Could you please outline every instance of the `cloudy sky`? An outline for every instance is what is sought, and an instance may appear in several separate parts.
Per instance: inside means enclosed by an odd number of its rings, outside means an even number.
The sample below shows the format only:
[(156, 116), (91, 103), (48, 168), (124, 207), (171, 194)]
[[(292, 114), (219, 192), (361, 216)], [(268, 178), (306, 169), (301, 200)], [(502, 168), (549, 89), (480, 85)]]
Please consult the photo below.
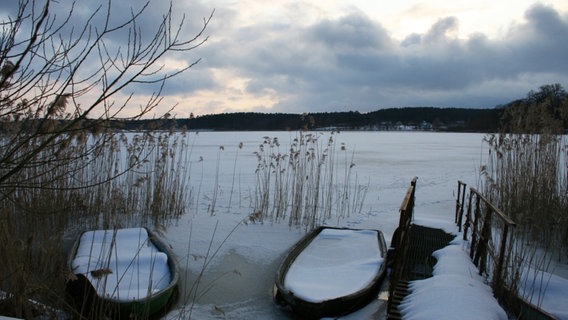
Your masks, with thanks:
[[(173, 0), (176, 16), (186, 15), (185, 33), (188, 37), (195, 33), (202, 22), (214, 10), (213, 18), (205, 33), (210, 38), (203, 46), (183, 55), (174, 55), (164, 61), (171, 67), (186, 65), (201, 57), (200, 62), (187, 72), (169, 82), (164, 92), (164, 106), (178, 104), (175, 113), (178, 118), (205, 114), (242, 111), (273, 112), (371, 111), (387, 107), (422, 106), (490, 108), (525, 96), (527, 92), (545, 84), (559, 83), (568, 89), (568, 0), (552, 0), (536, 2), (530, 0), (501, 1), (489, 0), (428, 0), (370, 1), (312, 0), (308, 1), (264, 0), (213, 0), (207, 1)], [(150, 26), (166, 2), (154, 0), (143, 19), (148, 21), (142, 25)], [(88, 12), (96, 0), (78, 3), (78, 8)], [(129, 1), (122, 0), (114, 13), (123, 12)], [(54, 10), (63, 10), (66, 0), (60, 0)], [(129, 0), (136, 8), (141, 1)]]

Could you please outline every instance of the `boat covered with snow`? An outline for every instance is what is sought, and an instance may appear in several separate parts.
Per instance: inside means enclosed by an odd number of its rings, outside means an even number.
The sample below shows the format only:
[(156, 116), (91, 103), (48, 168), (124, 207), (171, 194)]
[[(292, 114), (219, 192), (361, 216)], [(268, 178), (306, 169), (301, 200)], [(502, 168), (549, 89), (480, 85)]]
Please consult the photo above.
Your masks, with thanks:
[(290, 309), (295, 313), (303, 318), (314, 319), (324, 317), (333, 317), (351, 313), (369, 303), (372, 299), (376, 298), (387, 269), (387, 249), (382, 231), (370, 229), (356, 229), (327, 227), (323, 226), (315, 229), (294, 245), (283, 260), (277, 273), (274, 288), (274, 299), (277, 304)]
[(78, 312), (89, 318), (98, 318), (109, 317), (115, 319), (144, 319), (157, 315), (164, 314), (174, 301), (177, 294), (179, 275), (177, 262), (169, 246), (146, 228), (128, 228), (124, 229), (96, 230), (83, 232), (78, 238), (73, 247), (69, 256), (68, 265), (71, 271), (70, 281), (67, 286), (67, 290)]

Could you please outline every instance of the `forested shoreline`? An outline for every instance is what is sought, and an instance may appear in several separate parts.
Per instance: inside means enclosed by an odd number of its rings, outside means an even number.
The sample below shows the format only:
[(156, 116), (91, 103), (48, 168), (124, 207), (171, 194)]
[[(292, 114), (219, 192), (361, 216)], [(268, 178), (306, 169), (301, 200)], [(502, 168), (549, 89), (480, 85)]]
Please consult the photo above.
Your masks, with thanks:
[(180, 119), (136, 120), (117, 122), (113, 124), (127, 130), (152, 129), (173, 129), (228, 131), (276, 131), (299, 130), (369, 130), (384, 131), (407, 130), (442, 131), (469, 132), (494, 132), (499, 129), (503, 108), (483, 109), (420, 107), (407, 107), (405, 108), (389, 108), (366, 113), (361, 113), (356, 111), (340, 112), (305, 113), (301, 114), (285, 113), (269, 113), (245, 112), (214, 114)]

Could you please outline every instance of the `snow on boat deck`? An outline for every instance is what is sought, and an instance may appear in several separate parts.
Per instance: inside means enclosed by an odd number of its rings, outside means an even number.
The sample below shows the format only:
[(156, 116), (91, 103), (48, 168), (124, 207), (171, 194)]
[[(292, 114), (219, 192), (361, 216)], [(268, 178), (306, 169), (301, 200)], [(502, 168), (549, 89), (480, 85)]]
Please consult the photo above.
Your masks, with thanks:
[(296, 296), (304, 300), (317, 303), (351, 294), (361, 290), (370, 284), (379, 271), (383, 261), (381, 250), (378, 243), (378, 235), (376, 230), (323, 229), (302, 252), (291, 265), (284, 280), (284, 286)]
[(142, 299), (154, 294), (167, 287), (171, 280), (167, 254), (159, 251), (149, 238), (147, 230), (143, 228), (130, 228), (128, 229), (88, 231), (82, 234), (72, 265), (74, 273), (85, 275), (97, 292), (98, 296), (123, 302)]

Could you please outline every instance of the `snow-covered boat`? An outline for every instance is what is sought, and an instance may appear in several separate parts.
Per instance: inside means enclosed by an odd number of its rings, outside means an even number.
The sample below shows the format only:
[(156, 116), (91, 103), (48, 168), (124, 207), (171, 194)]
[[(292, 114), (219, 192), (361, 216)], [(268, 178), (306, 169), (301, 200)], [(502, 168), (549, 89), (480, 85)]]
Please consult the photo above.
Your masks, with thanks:
[(161, 240), (146, 228), (129, 228), (125, 229), (95, 230), (83, 232), (78, 238), (71, 251), (68, 262), (72, 275), (67, 287), (75, 306), (81, 314), (90, 318), (100, 318), (104, 316), (119, 319), (141, 319), (164, 312), (171, 304), (176, 297), (179, 278), (177, 262), (168, 245)]
[(325, 227), (319, 227), (309, 233), (296, 244), (285, 257), (276, 275), (274, 290), (274, 299), (277, 304), (289, 308), (295, 313), (304, 318), (316, 318), (337, 316), (350, 313), (364, 306), (376, 297), (386, 273), (387, 261), (387, 249), (382, 232), (378, 230)]

